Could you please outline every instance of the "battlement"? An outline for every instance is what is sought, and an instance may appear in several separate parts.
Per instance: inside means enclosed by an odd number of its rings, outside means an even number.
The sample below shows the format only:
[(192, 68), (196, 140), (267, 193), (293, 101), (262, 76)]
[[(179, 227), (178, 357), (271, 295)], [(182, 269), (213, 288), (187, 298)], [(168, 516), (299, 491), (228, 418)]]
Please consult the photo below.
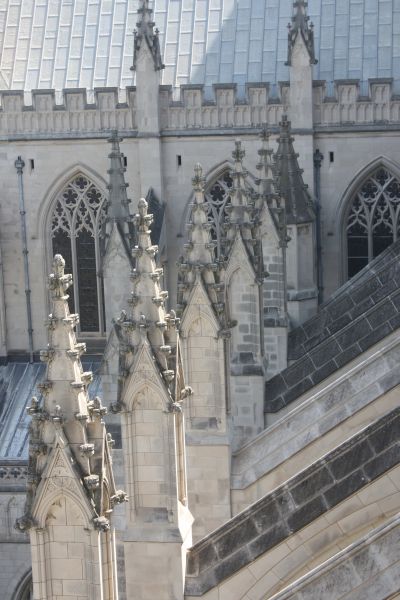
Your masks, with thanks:
[[(135, 132), (138, 128), (136, 109), (136, 87), (126, 87), (126, 101), (120, 102), (118, 88), (96, 88), (93, 93), (93, 102), (89, 102), (87, 89), (64, 89), (56, 100), (56, 90), (33, 90), (31, 94), (32, 104), (25, 103), (23, 90), (0, 91), (0, 135), (5, 136), (13, 135), (90, 134), (94, 135), (116, 129), (125, 134)], [(278, 127), (281, 118), (289, 109), (289, 82), (280, 82), (277, 87), (266, 83), (247, 83), (245, 99), (238, 97), (236, 84), (213, 84), (213, 99), (206, 98), (203, 84), (181, 85), (179, 100), (174, 99), (172, 86), (160, 86), (160, 125), (163, 132), (236, 128), (238, 129), (259, 127), (266, 123), (272, 128)], [(318, 127), (400, 124), (400, 96), (393, 93), (393, 79), (371, 79), (368, 83), (368, 94), (364, 94), (366, 85), (358, 80), (340, 80), (330, 83), (323, 81), (314, 81), (313, 87), (314, 105), (314, 125)]]

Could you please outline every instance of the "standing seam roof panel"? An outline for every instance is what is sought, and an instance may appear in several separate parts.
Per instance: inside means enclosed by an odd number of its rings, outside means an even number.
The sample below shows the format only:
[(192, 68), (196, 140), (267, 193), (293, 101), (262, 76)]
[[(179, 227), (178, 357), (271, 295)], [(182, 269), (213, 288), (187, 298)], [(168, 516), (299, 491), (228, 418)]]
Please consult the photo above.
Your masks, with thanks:
[[(123, 88), (134, 83), (130, 68), (133, 57), (133, 31), (136, 25), (138, 0), (3, 0), (0, 4), (0, 89), (30, 89), (54, 87), (58, 91), (65, 87), (85, 87), (91, 92), (95, 87), (112, 86)], [(244, 96), (246, 82), (265, 81), (273, 85), (288, 78), (288, 69), (285, 65), (287, 49), (287, 24), (292, 13), (293, 0), (154, 0), (155, 22), (160, 31), (160, 40), (166, 66), (161, 83), (175, 87), (179, 95), (179, 85), (189, 83), (205, 84), (207, 96), (212, 96), (212, 83), (237, 83), (239, 95)], [(309, 0), (309, 14), (315, 25), (316, 55), (319, 61), (314, 70), (314, 78), (330, 81), (340, 78), (356, 78), (366, 83), (369, 78), (394, 77), (395, 91), (400, 92), (400, 3), (396, 0)]]

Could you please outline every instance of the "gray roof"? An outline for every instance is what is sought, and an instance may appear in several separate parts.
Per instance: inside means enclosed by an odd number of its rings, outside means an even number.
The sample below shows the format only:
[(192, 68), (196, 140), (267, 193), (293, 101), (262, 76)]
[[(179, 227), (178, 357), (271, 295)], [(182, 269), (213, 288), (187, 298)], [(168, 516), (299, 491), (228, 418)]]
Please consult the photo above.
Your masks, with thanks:
[[(33, 395), (41, 397), (35, 386), (45, 377), (45, 365), (41, 363), (24, 363), (16, 362), (0, 367), (0, 459), (21, 459), (26, 460), (28, 456), (28, 429), (31, 418), (27, 414), (26, 409)], [(94, 377), (89, 389), (90, 398), (101, 394), (101, 382), (99, 374), (100, 362), (93, 362), (89, 359), (85, 359), (81, 361), (86, 372), (92, 370)]]
[[(112, 86), (122, 88), (132, 84), (133, 38), (138, 0), (0, 0), (0, 89), (23, 89), (84, 87), (91, 91), (96, 87)], [(273, 84), (288, 79), (288, 69), (284, 64), (287, 57), (287, 26), (292, 13), (293, 0), (154, 0), (156, 23), (161, 33), (161, 46), (166, 67), (163, 73), (163, 83), (178, 87), (182, 84), (207, 82), (207, 90), (214, 83), (237, 83), (239, 95), (243, 95), (246, 82), (269, 82)], [(355, 78), (367, 82), (369, 78), (395, 77), (396, 91), (400, 92), (400, 4), (398, 0), (309, 0), (309, 13), (315, 25), (316, 56), (320, 62), (314, 67), (315, 78), (330, 81), (338, 79)], [(364, 83), (363, 94), (368, 91)]]

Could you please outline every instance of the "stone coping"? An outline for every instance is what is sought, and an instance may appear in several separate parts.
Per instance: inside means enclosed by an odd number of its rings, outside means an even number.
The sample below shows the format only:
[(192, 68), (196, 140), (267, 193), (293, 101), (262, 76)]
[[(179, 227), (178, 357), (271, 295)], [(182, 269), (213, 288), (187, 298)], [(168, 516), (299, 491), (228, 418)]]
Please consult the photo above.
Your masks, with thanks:
[(268, 427), (232, 456), (232, 489), (244, 489), (253, 484), (309, 445), (345, 421), (400, 384), (400, 371), (398, 367), (400, 359), (400, 341), (398, 333), (393, 333), (383, 341), (366, 357), (356, 360), (352, 367), (340, 373), (326, 385), (321, 386), (302, 402), (293, 407), (276, 422)]
[(400, 462), (400, 407), (389, 413), (292, 479), (284, 485), (279, 487), (200, 541), (189, 550), (187, 557), (186, 595), (199, 597), (264, 553), (307, 525), (374, 480)]
[[(293, 364), (265, 383), (265, 413), (275, 413), (294, 401), (330, 375), (374, 345), (392, 332), (400, 327), (400, 260), (396, 257), (391, 259), (384, 269), (363, 283), (355, 289), (351, 289), (337, 299), (331, 306), (328, 319), (326, 311), (319, 313), (302, 326), (303, 338), (299, 337), (298, 341), (302, 349), (302, 356)], [(304, 334), (309, 329), (309, 335)]]
[[(354, 600), (363, 600), (368, 597), (372, 597), (376, 600), (393, 598), (391, 594), (398, 592), (400, 580), (399, 560), (400, 556), (399, 534), (400, 530), (400, 514), (397, 514), (387, 522), (381, 525), (334, 556), (279, 592), (271, 596), (269, 600), (306, 600), (324, 597), (332, 591), (332, 577), (341, 582), (340, 590), (336, 591), (335, 598), (350, 598)], [(377, 596), (371, 594), (371, 585), (374, 585)], [(349, 594), (341, 595), (345, 589)], [(369, 592), (366, 596), (366, 586)]]

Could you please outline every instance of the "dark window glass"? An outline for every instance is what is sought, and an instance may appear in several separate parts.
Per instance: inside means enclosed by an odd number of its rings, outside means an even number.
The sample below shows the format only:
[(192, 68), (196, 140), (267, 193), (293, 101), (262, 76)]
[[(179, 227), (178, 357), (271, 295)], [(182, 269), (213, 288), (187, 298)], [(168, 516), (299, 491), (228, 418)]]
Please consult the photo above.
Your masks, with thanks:
[(400, 208), (400, 183), (387, 169), (380, 167), (364, 181), (355, 195), (348, 215), (347, 228), (348, 276), (353, 276), (393, 243), (397, 239), (400, 226), (399, 220)]

